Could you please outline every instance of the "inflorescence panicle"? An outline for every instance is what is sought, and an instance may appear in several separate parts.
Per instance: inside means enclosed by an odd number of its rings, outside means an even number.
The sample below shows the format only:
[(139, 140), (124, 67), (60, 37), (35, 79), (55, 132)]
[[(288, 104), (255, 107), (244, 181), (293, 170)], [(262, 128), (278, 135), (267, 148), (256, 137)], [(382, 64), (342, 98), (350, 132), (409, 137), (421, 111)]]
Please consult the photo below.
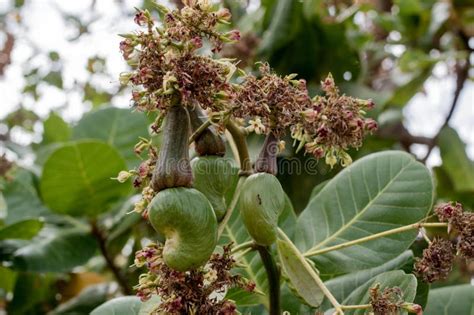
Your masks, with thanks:
[(200, 269), (182, 272), (171, 269), (163, 261), (163, 246), (155, 244), (150, 244), (143, 249), (137, 252), (134, 264), (137, 268), (146, 267), (148, 272), (141, 275), (138, 284), (135, 288), (142, 301), (146, 301), (156, 294), (160, 296), (161, 302), (152, 314), (213, 314), (226, 315), (235, 314), (236, 306), (234, 302), (226, 299), (219, 299), (215, 292), (225, 292), (228, 288), (238, 287), (250, 292), (254, 291), (256, 285), (238, 275), (233, 275), (230, 271), (237, 263), (231, 255), (231, 245), (224, 246), (221, 253), (216, 253), (212, 255), (207, 265)]
[(370, 100), (364, 100), (340, 94), (338, 89), (331, 74), (329, 74), (327, 78), (320, 83), (325, 94), (324, 96), (317, 96), (312, 99), (311, 105), (301, 112), (299, 123), (292, 127), (292, 137), (296, 140), (300, 141), (300, 148), (304, 147), (306, 152), (312, 154), (317, 158), (321, 158), (325, 157), (326, 163), (332, 167), (339, 162), (344, 166), (349, 165), (352, 161), (346, 151), (350, 148), (359, 148), (362, 144), (364, 137), (368, 134), (376, 130), (377, 124), (372, 118), (365, 118), (366, 110), (374, 108), (374, 103)]

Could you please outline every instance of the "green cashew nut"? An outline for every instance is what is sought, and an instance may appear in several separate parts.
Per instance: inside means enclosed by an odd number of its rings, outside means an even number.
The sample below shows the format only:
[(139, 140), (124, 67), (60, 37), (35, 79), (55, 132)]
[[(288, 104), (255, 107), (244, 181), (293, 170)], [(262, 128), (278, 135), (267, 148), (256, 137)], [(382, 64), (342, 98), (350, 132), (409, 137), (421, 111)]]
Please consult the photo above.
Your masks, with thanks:
[(214, 250), (217, 243), (217, 220), (211, 205), (205, 196), (200, 192), (192, 188), (178, 187), (180, 188), (169, 188), (159, 192), (152, 200), (149, 209), (149, 219), (154, 229), (166, 236), (166, 240), (163, 252), (164, 261), (169, 267), (179, 271), (185, 271), (194, 269), (205, 264), (209, 259)]
[(275, 176), (267, 173), (257, 173), (248, 177), (242, 187), (239, 202), (241, 216), (249, 233), (256, 243), (262, 245), (270, 245), (275, 242), (277, 235), (277, 230), (278, 218), (284, 209), (285, 201), (285, 194), (279, 182)]
[(191, 166), (194, 179), (194, 187), (205, 195), (211, 203), (217, 218), (219, 221), (225, 215), (227, 208), (225, 197), (226, 194), (231, 187), (232, 179), (232, 166), (227, 159), (216, 156), (203, 156), (194, 158), (191, 162)]

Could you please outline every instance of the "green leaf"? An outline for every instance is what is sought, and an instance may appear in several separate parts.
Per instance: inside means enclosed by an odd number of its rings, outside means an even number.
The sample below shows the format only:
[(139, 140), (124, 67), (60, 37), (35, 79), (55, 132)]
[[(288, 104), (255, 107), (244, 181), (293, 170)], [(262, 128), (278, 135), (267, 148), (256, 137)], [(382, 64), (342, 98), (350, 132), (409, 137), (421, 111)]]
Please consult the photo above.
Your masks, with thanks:
[(43, 143), (46, 144), (58, 142), (64, 142), (69, 140), (71, 136), (71, 130), (68, 124), (56, 113), (52, 112), (47, 119), (43, 123), (44, 128), (43, 137)]
[[(392, 271), (381, 274), (371, 279), (351, 293), (343, 302), (344, 305), (352, 305), (369, 304), (369, 289), (373, 287), (377, 284), (380, 284), (380, 293), (387, 287), (396, 287), (400, 288), (403, 294), (403, 300), (410, 303), (413, 302), (416, 294), (417, 282), (416, 277), (411, 274), (406, 274), (400, 270)], [(361, 315), (365, 314), (366, 310), (356, 310), (352, 311), (345, 311), (345, 315)], [(406, 314), (406, 312), (402, 312), (402, 314)]]
[(7, 216), (7, 204), (2, 192), (0, 190), (0, 220), (4, 220)]
[(17, 250), (14, 254), (13, 262), (15, 268), (23, 270), (39, 272), (66, 272), (77, 266), (84, 264), (93, 256), (97, 248), (96, 241), (87, 231), (69, 228), (67, 229), (44, 229), (43, 232), (28, 245)]
[(302, 10), (302, 5), (299, 1), (287, 0), (281, 0), (276, 2), (270, 25), (263, 35), (263, 38), (259, 48), (262, 53), (267, 53), (275, 51), (289, 42), (295, 35), (301, 27), (300, 19)]
[(39, 220), (35, 219), (28, 219), (26, 220), (17, 222), (13, 224), (4, 227), (0, 229), (0, 240), (11, 239), (31, 239), (40, 231), (43, 226), (43, 222)]
[(284, 230), (286, 234), (290, 237), (290, 240), (292, 238), (295, 232), (295, 229), (297, 220), (297, 216), (292, 205), (290, 198), (285, 194), (285, 205), (283, 210), (278, 219), (278, 226)]
[[(307, 253), (417, 222), (426, 216), (432, 205), (433, 185), (428, 169), (407, 153), (394, 151), (387, 151), (367, 156), (359, 160), (332, 179), (308, 205), (298, 219), (296, 243), (300, 250)], [(416, 237), (417, 231), (395, 234), (339, 250), (311, 257), (322, 274), (340, 274), (374, 267), (382, 264), (398, 256), (409, 247)]]
[(91, 315), (138, 315), (141, 307), (142, 303), (138, 297), (132, 296), (126, 296), (122, 297), (119, 297), (111, 300), (105, 303), (94, 309), (91, 313)]
[(7, 314), (13, 315), (36, 314), (40, 307), (36, 309), (34, 308), (43, 301), (54, 300), (57, 291), (52, 288), (55, 280), (54, 276), (50, 274), (26, 273), (19, 273), (16, 280), (13, 295), (13, 299), (7, 306)]
[(450, 286), (431, 290), (428, 299), (428, 304), (424, 313), (426, 315), (444, 315), (459, 314), (474, 315), (474, 287), (468, 283), (464, 285)]
[(43, 76), (43, 80), (49, 84), (54, 86), (58, 88), (58, 89), (62, 89), (63, 87), (63, 80), (61, 71), (50, 71), (44, 78)]
[(160, 296), (154, 295), (147, 301), (142, 303), (138, 315), (149, 315), (158, 307), (161, 302)]
[(464, 144), (455, 130), (449, 127), (445, 127), (441, 131), (437, 139), (438, 147), (439, 145), (444, 170), (446, 170), (449, 177), (450, 177), (456, 191), (461, 192), (474, 192), (474, 162), (469, 159), (466, 152), (465, 144)]
[(319, 277), (316, 270), (309, 264), (294, 245), (288, 242), (281, 240), (277, 240), (278, 254), (283, 271), (298, 294), (309, 306), (318, 307), (321, 303), (323, 301), (324, 295), (315, 279)]
[(315, 197), (326, 185), (329, 181), (330, 180), (325, 180), (314, 187), (311, 193), (309, 200), (311, 201), (311, 199)]
[(37, 218), (42, 215), (48, 213), (48, 209), (45, 208), (38, 195), (34, 182), (34, 174), (24, 169), (19, 169), (14, 175), (13, 181), (6, 183), (2, 192), (6, 204), (7, 212), (7, 216), (4, 223), (8, 225), (30, 218)]
[(50, 315), (76, 315), (89, 314), (95, 308), (102, 304), (107, 300), (111, 286), (109, 283), (103, 283), (101, 284), (89, 286), (84, 289), (76, 296), (66, 302), (61, 304), (52, 311)]
[[(330, 291), (338, 301), (344, 301), (352, 292), (372, 278), (385, 272), (400, 269), (407, 264), (413, 264), (413, 253), (409, 249), (394, 259), (389, 261), (382, 265), (377, 267), (348, 274), (326, 281), (325, 284)], [(322, 309), (330, 308), (331, 306), (330, 302), (326, 299), (325, 299), (322, 305)]]
[(40, 184), (41, 192), (44, 201), (54, 212), (63, 213), (75, 216), (95, 216), (108, 210), (113, 202), (122, 196), (126, 195), (130, 189), (130, 185), (119, 183), (111, 179), (126, 167), (124, 160), (115, 149), (105, 143), (97, 141), (84, 141), (66, 144), (53, 152), (45, 163)]
[(8, 268), (4, 267), (0, 265), (0, 299), (5, 298), (7, 293), (13, 292), (17, 276), (16, 272)]
[(422, 68), (417, 71), (411, 75), (410, 79), (406, 82), (398, 87), (393, 93), (390, 99), (386, 103), (387, 106), (404, 107), (413, 96), (419, 92), (420, 92), (425, 82), (431, 75), (434, 64), (433, 62), (430, 66)]
[(110, 107), (90, 112), (83, 117), (73, 129), (73, 139), (100, 139), (117, 149), (125, 159), (129, 167), (137, 166), (139, 160), (135, 154), (133, 149), (135, 144), (139, 141), (139, 137), (148, 137), (149, 135), (147, 128), (148, 124), (144, 113), (133, 112), (129, 109), (122, 109)]
[(462, 203), (464, 207), (474, 210), (474, 198), (472, 198), (472, 192), (458, 192), (454, 190), (454, 185), (449, 175), (442, 165), (439, 167), (434, 167), (433, 172), (435, 177), (436, 189), (436, 195), (438, 199), (443, 199), (446, 201), (454, 200)]

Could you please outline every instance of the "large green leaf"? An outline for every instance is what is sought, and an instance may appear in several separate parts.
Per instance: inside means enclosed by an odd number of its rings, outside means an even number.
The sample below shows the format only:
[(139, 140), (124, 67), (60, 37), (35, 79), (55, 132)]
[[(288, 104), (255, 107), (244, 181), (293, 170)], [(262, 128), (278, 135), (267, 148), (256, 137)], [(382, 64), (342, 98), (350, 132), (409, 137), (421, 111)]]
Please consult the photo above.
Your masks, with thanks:
[(4, 267), (0, 265), (0, 299), (5, 298), (7, 293), (13, 292), (17, 276), (17, 272), (14, 271), (8, 268)]
[(134, 145), (139, 141), (139, 137), (148, 137), (148, 133), (147, 129), (148, 123), (144, 113), (133, 112), (129, 109), (124, 109), (109, 107), (90, 112), (83, 117), (73, 129), (73, 139), (100, 139), (115, 147), (125, 159), (129, 167), (136, 166), (139, 160), (134, 153)]
[(46, 144), (68, 141), (71, 135), (71, 130), (68, 124), (56, 113), (52, 112), (49, 116), (44, 122), (43, 125), (44, 129), (43, 134), (43, 143)]
[(468, 284), (463, 285), (451, 286), (431, 290), (428, 299), (428, 304), (424, 313), (426, 315), (456, 315), (461, 314), (470, 315), (474, 315), (474, 286)]
[[(389, 261), (382, 265), (377, 267), (352, 273), (329, 280), (324, 283), (338, 301), (343, 301), (356, 289), (372, 278), (378, 275), (388, 271), (400, 269), (408, 263), (413, 263), (413, 252), (409, 250), (394, 259)], [(331, 304), (326, 298), (322, 305), (322, 309), (330, 308)]]
[(141, 307), (142, 303), (138, 297), (132, 296), (125, 296), (123, 297), (119, 297), (111, 300), (105, 303), (94, 309), (91, 313), (91, 315), (138, 315)]
[(45, 202), (50, 208), (56, 212), (79, 216), (83, 215), (94, 216), (110, 209), (111, 204), (130, 190), (130, 184), (121, 184), (111, 179), (126, 167), (124, 160), (114, 148), (107, 144), (99, 141), (82, 141), (67, 144), (54, 151), (47, 160), (44, 167), (40, 185), (42, 195)]
[(319, 286), (322, 281), (320, 280), (316, 270), (310, 265), (294, 245), (287, 241), (281, 240), (277, 240), (277, 243), (279, 258), (284, 273), (295, 290), (302, 299), (309, 305), (313, 307), (317, 307), (323, 302), (324, 295)]
[(35, 219), (29, 219), (20, 221), (10, 225), (0, 228), (0, 240), (11, 239), (31, 239), (40, 231), (43, 226), (43, 222), (39, 220)]
[(39, 198), (34, 182), (34, 174), (24, 169), (19, 169), (14, 175), (13, 181), (6, 183), (2, 193), (6, 204), (7, 214), (5, 221), (6, 224), (11, 224), (30, 218), (36, 218), (47, 213), (49, 211), (44, 206)]
[[(417, 282), (416, 277), (411, 274), (406, 274), (400, 270), (390, 271), (379, 275), (371, 279), (351, 293), (343, 302), (344, 305), (352, 305), (369, 304), (369, 289), (373, 287), (377, 284), (380, 284), (380, 293), (387, 287), (396, 287), (400, 288), (403, 294), (403, 300), (409, 303), (413, 302), (416, 294)], [(347, 311), (343, 312), (347, 315), (361, 315), (365, 314), (366, 310), (360, 310)], [(406, 312), (402, 312), (402, 314), (406, 314)]]
[(13, 299), (7, 304), (7, 314), (12, 315), (38, 314), (41, 307), (37, 306), (42, 302), (54, 299), (57, 292), (53, 287), (55, 279), (53, 274), (25, 273), (19, 273), (16, 280), (13, 292)]
[[(392, 151), (388, 151), (370, 155), (359, 160), (332, 179), (310, 202), (298, 219), (296, 243), (300, 250), (307, 253), (388, 230), (414, 223), (425, 217), (431, 207), (433, 186), (428, 169), (407, 153)], [(311, 257), (322, 274), (340, 274), (378, 266), (398, 256), (409, 247), (416, 237), (416, 231), (395, 234), (339, 250)]]
[(459, 192), (474, 192), (474, 162), (469, 159), (466, 152), (465, 144), (464, 144), (455, 130), (449, 127), (445, 127), (441, 131), (437, 139), (437, 143), (440, 149), (441, 157), (443, 162), (443, 166), (451, 180), (455, 190)]
[(111, 285), (108, 283), (101, 283), (101, 284), (89, 286), (82, 290), (78, 295), (64, 303), (61, 304), (52, 311), (49, 315), (75, 315), (90, 314), (91, 311), (106, 301), (110, 293), (110, 289)]
[(33, 239), (30, 244), (19, 249), (14, 253), (13, 262), (15, 268), (28, 271), (43, 272), (66, 272), (77, 266), (84, 264), (93, 256), (97, 248), (96, 241), (88, 232), (81, 229), (47, 229), (45, 228), (37, 238)]
[(270, 25), (263, 35), (263, 39), (259, 49), (263, 53), (272, 52), (289, 42), (300, 28), (301, 24), (299, 20), (302, 10), (302, 4), (297, 1), (289, 0), (281, 0), (276, 2)]

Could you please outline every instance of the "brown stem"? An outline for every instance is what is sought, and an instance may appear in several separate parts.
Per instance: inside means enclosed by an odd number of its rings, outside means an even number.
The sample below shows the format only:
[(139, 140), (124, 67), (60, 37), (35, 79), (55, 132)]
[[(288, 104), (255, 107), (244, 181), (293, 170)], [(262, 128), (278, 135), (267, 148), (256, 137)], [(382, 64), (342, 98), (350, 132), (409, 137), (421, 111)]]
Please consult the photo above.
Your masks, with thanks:
[(226, 126), (227, 129), (232, 136), (238, 151), (240, 164), (241, 174), (249, 176), (248, 175), (252, 174), (252, 167), (250, 158), (245, 137), (243, 133), (237, 125), (233, 121), (229, 121)]
[(106, 262), (107, 266), (113, 274), (122, 291), (123, 294), (128, 295), (133, 295), (133, 291), (129, 286), (125, 276), (121, 272), (118, 266), (116, 266), (113, 259), (110, 255), (107, 249), (106, 244), (106, 238), (103, 233), (98, 226), (96, 221), (90, 221), (91, 228), (91, 232), (97, 241), (100, 251)]

